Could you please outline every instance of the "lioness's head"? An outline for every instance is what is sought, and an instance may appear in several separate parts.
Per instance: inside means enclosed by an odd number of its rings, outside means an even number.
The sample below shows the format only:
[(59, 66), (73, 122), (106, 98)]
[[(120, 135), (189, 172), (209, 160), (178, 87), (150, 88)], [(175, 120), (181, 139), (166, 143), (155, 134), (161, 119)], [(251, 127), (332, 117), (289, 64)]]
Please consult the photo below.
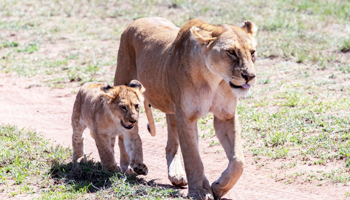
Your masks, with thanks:
[(254, 38), (257, 28), (251, 21), (244, 22), (243, 27), (238, 27), (230, 25), (214, 26), (209, 26), (201, 25), (200, 27), (194, 26), (191, 29), (191, 33), (198, 43), (205, 57), (205, 61), (208, 69), (213, 73), (222, 77), (230, 86), (235, 95), (239, 97), (247, 95), (250, 88), (256, 81), (256, 74), (254, 64), (256, 57), (256, 43)]
[(139, 109), (140, 105), (143, 101), (142, 93), (146, 90), (140, 82), (136, 80), (132, 80), (128, 86), (123, 86), (125, 85), (111, 87), (107, 85), (108, 86), (101, 87), (102, 92), (104, 93), (103, 97), (107, 100), (106, 107), (110, 110), (110, 114), (121, 123), (122, 127), (126, 129), (132, 129), (137, 122), (139, 117)]

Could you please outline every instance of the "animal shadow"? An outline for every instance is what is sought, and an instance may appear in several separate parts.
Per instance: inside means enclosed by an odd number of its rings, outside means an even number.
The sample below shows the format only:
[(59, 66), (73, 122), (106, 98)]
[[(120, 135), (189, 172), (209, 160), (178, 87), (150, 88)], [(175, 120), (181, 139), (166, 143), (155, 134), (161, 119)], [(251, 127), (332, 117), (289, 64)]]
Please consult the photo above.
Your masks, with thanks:
[(159, 192), (157, 193), (161, 194), (167, 194), (166, 196), (170, 198), (184, 197), (177, 188), (170, 185), (162, 184), (157, 184), (155, 180), (147, 181), (134, 175), (127, 175), (117, 172), (111, 172), (102, 169), (102, 166), (100, 162), (95, 162), (92, 160), (90, 160), (85, 163), (75, 164), (71, 163), (59, 163), (57, 162), (53, 163), (49, 172), (50, 176), (54, 181), (54, 184), (60, 185), (58, 184), (70, 185), (74, 190), (78, 191), (82, 189), (87, 191), (89, 193), (95, 193), (101, 190), (108, 190), (113, 191), (116, 187), (121, 188), (136, 187), (134, 188), (139, 192), (134, 195), (143, 196), (149, 193)]

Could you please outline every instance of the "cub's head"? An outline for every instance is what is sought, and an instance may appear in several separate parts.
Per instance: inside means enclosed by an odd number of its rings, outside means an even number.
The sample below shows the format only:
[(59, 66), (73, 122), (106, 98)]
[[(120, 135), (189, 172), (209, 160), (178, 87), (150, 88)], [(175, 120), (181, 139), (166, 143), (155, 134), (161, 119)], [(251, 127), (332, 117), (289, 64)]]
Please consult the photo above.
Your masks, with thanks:
[(214, 26), (207, 30), (205, 25), (200, 28), (195, 26), (191, 27), (191, 33), (199, 44), (202, 53), (205, 58), (205, 62), (208, 68), (211, 72), (220, 76), (224, 79), (231, 88), (234, 94), (239, 97), (247, 95), (251, 86), (256, 82), (256, 73), (254, 65), (256, 58), (256, 42), (254, 38), (257, 28), (251, 21), (245, 21), (242, 27), (238, 27), (230, 25)]
[(123, 86), (125, 85), (110, 87), (109, 85), (101, 87), (102, 92), (104, 97), (107, 101), (106, 106), (110, 111), (110, 113), (116, 121), (120, 121), (121, 126), (126, 129), (131, 129), (137, 124), (139, 116), (139, 110), (140, 106), (143, 101), (142, 93), (146, 90), (140, 82), (136, 80), (132, 80), (128, 86)]

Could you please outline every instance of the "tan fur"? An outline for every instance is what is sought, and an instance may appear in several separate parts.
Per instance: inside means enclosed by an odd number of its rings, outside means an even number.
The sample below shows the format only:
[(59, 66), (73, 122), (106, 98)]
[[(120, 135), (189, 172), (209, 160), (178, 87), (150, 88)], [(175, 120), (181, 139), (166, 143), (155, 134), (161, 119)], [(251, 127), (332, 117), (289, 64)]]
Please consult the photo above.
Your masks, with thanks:
[[(256, 31), (256, 26), (249, 21), (244, 23), (242, 27), (238, 27), (230, 25), (212, 25), (196, 19), (191, 20), (185, 24), (180, 29), (168, 20), (161, 18), (142, 18), (134, 21), (122, 34), (118, 56), (118, 63), (114, 81), (115, 85), (124, 84), (133, 79), (139, 79), (146, 87), (145, 100), (154, 107), (166, 113), (168, 129), (168, 140), (166, 150), (169, 180), (175, 185), (183, 186), (187, 184), (187, 175), (189, 188), (189, 196), (204, 199), (220, 198), (235, 185), (243, 171), (244, 159), (241, 142), (240, 127), (238, 122), (237, 111), (238, 98), (247, 95), (250, 87), (256, 81), (254, 63), (256, 55), (256, 43), (253, 37)], [(209, 111), (214, 114), (214, 128), (229, 160), (229, 164), (219, 179), (210, 185), (204, 174), (204, 168), (198, 150), (198, 140), (197, 119), (206, 115)], [(184, 160), (186, 175), (181, 165), (180, 147)], [(150, 108), (146, 112), (151, 125), (153, 121)]]
[(123, 140), (121, 155), (121, 166), (122, 172), (142, 174), (147, 174), (147, 167), (143, 164), (142, 143), (138, 131), (139, 105), (143, 100), (142, 94), (145, 90), (140, 82), (134, 80), (130, 82), (129, 87), (124, 85), (120, 86), (109, 87), (106, 83), (87, 83), (82, 86), (77, 95), (73, 109), (72, 120), (73, 136), (72, 134), (73, 154), (73, 163), (80, 162), (86, 162), (86, 156), (84, 152), (84, 140), (83, 131), (87, 126), (90, 130), (91, 136), (95, 139), (102, 165), (106, 169), (113, 171), (119, 170), (114, 157), (114, 148), (116, 136), (119, 135), (119, 140)]

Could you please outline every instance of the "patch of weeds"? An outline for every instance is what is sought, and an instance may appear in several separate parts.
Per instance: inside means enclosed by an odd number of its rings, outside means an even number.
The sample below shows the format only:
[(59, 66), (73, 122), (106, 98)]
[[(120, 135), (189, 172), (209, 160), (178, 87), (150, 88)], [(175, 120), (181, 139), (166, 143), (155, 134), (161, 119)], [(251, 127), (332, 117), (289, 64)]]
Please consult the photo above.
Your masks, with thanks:
[(322, 159), (320, 159), (316, 161), (313, 161), (313, 164), (316, 165), (325, 165), (326, 164), (326, 160)]
[(335, 79), (337, 76), (333, 73), (328, 77), (331, 79)]
[[(42, 139), (36, 132), (17, 129), (16, 127), (7, 125), (9, 126), (0, 126), (0, 152), (3, 152), (0, 156), (0, 180), (8, 186), (5, 192), (12, 192), (13, 195), (35, 191), (37, 187), (50, 188), (50, 185), (43, 183), (49, 181), (45, 172), (49, 167), (52, 162), (66, 160), (70, 155), (70, 150), (59, 146), (55, 147), (50, 146), (47, 140)], [(26, 186), (23, 190), (23, 185)]]
[(348, 191), (343, 195), (347, 198), (350, 197), (350, 192)]
[(283, 163), (278, 167), (276, 168), (279, 169), (288, 169), (292, 168), (296, 166), (297, 162), (292, 162), (290, 163)]
[(348, 38), (344, 40), (341, 45), (339, 49), (341, 52), (345, 53), (350, 52), (350, 38)]
[(211, 126), (212, 128), (213, 120), (213, 115), (210, 113), (208, 113), (207, 116), (201, 118), (197, 120), (198, 125), (201, 130), (206, 130), (210, 128)]
[(17, 49), (17, 52), (21, 52), (29, 54), (31, 54), (39, 50), (39, 46), (40, 48), (39, 44), (35, 43), (30, 43), (26, 45), (24, 46), (26, 47)]
[(212, 140), (211, 141), (209, 145), (211, 147), (212, 146), (216, 146), (220, 145), (220, 142)]
[(348, 184), (346, 183), (350, 182), (350, 174), (348, 169), (346, 170), (339, 168), (340, 169), (335, 169), (328, 173), (323, 173), (322, 176), (324, 178), (330, 179), (330, 180), (335, 183), (339, 183)]
[(350, 73), (350, 65), (341, 65), (337, 67), (337, 70), (342, 72), (345, 73)]
[(18, 42), (12, 41), (5, 41), (1, 44), (0, 45), (0, 49), (3, 48), (9, 48), (16, 47), (20, 44)]
[(204, 132), (204, 133), (199, 135), (198, 137), (201, 138), (206, 139), (213, 138), (215, 135), (215, 131), (212, 125), (207, 127), (210, 127), (209, 131)]
[(267, 78), (265, 79), (259, 79), (258, 82), (260, 84), (266, 84), (270, 83), (271, 79)]
[(268, 133), (268, 137), (264, 139), (265, 145), (265, 146), (269, 146), (276, 147), (280, 145), (284, 145), (287, 141), (288, 136), (289, 134), (285, 132), (280, 132), (276, 131), (278, 132)]

